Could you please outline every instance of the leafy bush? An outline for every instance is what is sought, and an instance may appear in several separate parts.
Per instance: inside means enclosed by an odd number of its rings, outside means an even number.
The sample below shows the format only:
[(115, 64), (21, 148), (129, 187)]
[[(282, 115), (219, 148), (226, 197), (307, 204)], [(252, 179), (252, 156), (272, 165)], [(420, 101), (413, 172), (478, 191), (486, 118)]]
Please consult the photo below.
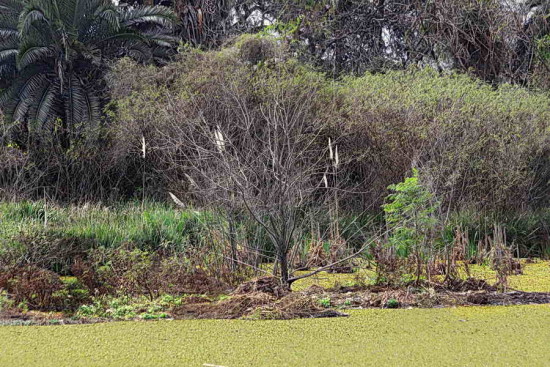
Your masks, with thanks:
[(186, 296), (165, 296), (151, 300), (145, 297), (111, 296), (100, 296), (94, 298), (93, 303), (81, 305), (76, 312), (75, 316), (83, 318), (103, 318), (123, 320), (133, 319), (154, 320), (165, 319), (169, 317), (169, 313), (171, 309), (182, 304)]
[[(333, 81), (294, 60), (277, 42), (249, 35), (218, 52), (188, 52), (164, 70), (138, 67), (127, 60), (118, 63), (112, 78), (112, 87), (118, 114), (112, 129), (120, 142), (128, 141), (139, 142), (143, 134), (151, 152), (150, 168), (170, 190), (178, 191), (178, 197), (192, 199), (187, 190), (192, 191), (182, 172), (166, 169), (176, 152), (167, 151), (161, 137), (178, 135), (171, 127), (175, 117), (181, 126), (200, 117), (221, 124), (240, 126), (242, 118), (234, 104), (236, 91), (245, 96), (246, 109), (255, 112), (274, 87), (292, 95), (294, 85), (316, 86), (317, 119), (322, 122), (324, 132), (317, 139), (324, 147), (329, 136), (338, 143), (342, 160), (340, 174), (343, 186), (361, 194), (342, 195), (342, 204), (359, 212), (381, 206), (389, 185), (401, 181), (414, 163), (421, 168), (443, 204), (458, 208), (474, 205), (480, 210), (511, 210), (522, 205), (538, 207), (550, 201), (546, 164), (548, 153), (546, 148), (550, 104), (547, 95), (508, 85), (495, 88), (462, 74), (440, 75), (431, 69), (399, 71), (344, 78), (340, 81)], [(269, 57), (260, 65), (253, 65), (244, 58), (242, 48), (255, 42), (269, 43), (275, 57)], [(261, 116), (250, 114), (246, 118), (261, 120)], [(183, 181), (185, 186), (172, 184)]]
[[(386, 195), (388, 185), (401, 181), (409, 171), (413, 162), (420, 167), (443, 204), (459, 209), (474, 206), (479, 210), (512, 211), (519, 207), (539, 208), (550, 203), (547, 138), (550, 104), (546, 94), (508, 85), (495, 88), (461, 74), (441, 75), (430, 69), (398, 71), (332, 80), (295, 60), (281, 41), (255, 35), (239, 38), (220, 51), (202, 52), (189, 49), (163, 69), (140, 66), (126, 59), (116, 65), (109, 79), (114, 100), (109, 109), (112, 123), (103, 127), (101, 146), (81, 144), (64, 159), (54, 156), (55, 149), (48, 147), (37, 154), (44, 158), (54, 157), (40, 165), (32, 165), (18, 147), (1, 147), (1, 159), (10, 164), (1, 168), (0, 193), (11, 197), (15, 190), (30, 196), (44, 196), (44, 186), (49, 197), (79, 200), (106, 200), (146, 195), (164, 199), (169, 189), (185, 202), (194, 202), (193, 186), (173, 163), (175, 151), (167, 151), (162, 138), (177, 135), (173, 128), (174, 119), (182, 126), (199, 118), (236, 127), (241, 126), (243, 119), (261, 119), (260, 103), (265, 103), (272, 91), (285, 92), (291, 99), (296, 86), (307, 85), (319, 90), (312, 100), (316, 108), (316, 119), (322, 124), (324, 132), (318, 136), (319, 144), (326, 145), (327, 138), (337, 141), (343, 158), (339, 174), (343, 188), (354, 190), (342, 191), (341, 205), (358, 213), (380, 207)], [(246, 109), (255, 112), (243, 117), (233, 97), (236, 91), (242, 94)], [(262, 62), (248, 60), (256, 47), (263, 50)], [(65, 165), (67, 176), (57, 181), (58, 173)], [(142, 151), (143, 140), (146, 147), (145, 158)]]
[(325, 297), (327, 298), (322, 298), (318, 300), (319, 305), (324, 306), (322, 307), (329, 308), (331, 305), (331, 301), (330, 297)]
[(66, 278), (62, 278), (63, 285), (63, 289), (58, 291), (53, 295), (57, 300), (58, 305), (57, 308), (59, 311), (68, 312), (73, 312), (76, 310), (82, 305), (90, 302), (92, 296), (89, 291), (77, 278), (71, 277)]
[(438, 203), (430, 192), (419, 179), (419, 173), (417, 169), (413, 169), (413, 176), (407, 178), (401, 183), (388, 187), (393, 193), (388, 196), (388, 201), (383, 207), (385, 214), (386, 224), (389, 232), (388, 237), (388, 246), (399, 256), (406, 259), (412, 259), (416, 265), (415, 273), (417, 283), (423, 273), (430, 277), (429, 263), (436, 261), (436, 246), (439, 236), (437, 232), (438, 220), (437, 215)]
[(437, 219), (435, 216), (437, 208), (437, 204), (434, 200), (433, 196), (419, 181), (419, 175), (418, 170), (414, 169), (412, 177), (407, 178), (401, 183), (389, 186), (389, 189), (394, 192), (388, 196), (388, 202), (383, 207), (388, 228), (390, 230), (389, 239), (389, 244), (395, 247), (399, 255), (405, 257), (411, 254), (418, 254), (429, 251), (434, 237), (433, 232), (437, 223)]
[(16, 305), (23, 303), (29, 306), (29, 308), (48, 311), (51, 310), (59, 310), (62, 306), (62, 300), (57, 293), (63, 289), (63, 284), (58, 275), (53, 272), (30, 266), (23, 267), (5, 268), (0, 269), (0, 289), (5, 289), (13, 300)]
[(92, 292), (102, 294), (129, 295), (127, 296), (146, 295), (151, 301), (163, 294), (203, 293), (210, 294), (221, 293), (229, 288), (219, 277), (220, 266), (212, 266), (209, 271), (203, 270), (203, 266), (208, 263), (203, 259), (199, 260), (200, 266), (195, 263), (191, 255), (183, 254), (166, 255), (161, 252), (148, 252), (135, 248), (122, 247), (117, 249), (98, 249), (91, 252), (88, 261), (79, 260), (72, 266), (72, 272)]
[[(338, 144), (341, 160), (338, 177), (327, 176), (329, 182), (338, 180), (341, 235), (351, 248), (357, 248), (377, 234), (383, 220), (379, 209), (388, 194), (388, 186), (403, 181), (413, 165), (420, 168), (425, 185), (441, 202), (442, 209), (449, 211), (453, 223), (460, 221), (461, 213), (477, 213), (469, 220), (471, 243), (475, 246), (489, 218), (499, 218), (486, 226), (490, 232), (493, 223), (503, 223), (522, 254), (533, 257), (548, 250), (545, 207), (550, 203), (550, 152), (547, 148), (550, 104), (546, 94), (510, 85), (493, 87), (461, 74), (441, 75), (430, 69), (415, 69), (332, 79), (297, 61), (281, 40), (255, 35), (230, 41), (223, 50), (206, 52), (188, 49), (163, 69), (138, 65), (128, 59), (120, 60), (108, 79), (114, 100), (109, 109), (111, 123), (101, 127), (101, 146), (81, 144), (60, 160), (52, 146), (36, 153), (48, 161), (36, 166), (21, 147), (3, 145), (0, 150), (0, 196), (13, 197), (23, 191), (27, 197), (47, 197), (94, 201), (146, 196), (166, 200), (168, 191), (173, 192), (186, 204), (202, 207), (212, 204), (212, 196), (200, 195), (203, 184), (188, 179), (192, 167), (181, 162), (185, 146), (168, 146), (167, 139), (183, 141), (189, 131), (188, 126), (198, 119), (204, 119), (213, 126), (223, 126), (237, 135), (245, 122), (261, 128), (265, 109), (278, 96), (295, 101), (306, 85), (316, 91), (311, 97), (312, 136), (315, 143), (324, 148), (329, 137)], [(31, 241), (38, 245), (56, 238), (78, 242), (78, 246), (116, 248), (127, 242), (145, 251), (154, 252), (162, 248), (183, 252), (191, 248), (206, 260), (197, 248), (216, 248), (218, 262), (224, 237), (208, 228), (212, 222), (227, 226), (212, 213), (174, 210), (169, 206), (144, 201), (141, 210), (135, 203), (107, 208), (96, 204), (86, 204), (87, 209), (72, 207), (47, 207), (44, 203), (0, 204), (0, 257), (8, 244), (26, 254)], [(247, 223), (239, 231), (242, 248), (273, 250), (265, 231)], [(322, 234), (331, 224), (331, 219), (318, 214), (315, 218)], [(58, 264), (51, 262), (43, 267), (65, 273), (68, 263)], [(327, 203), (319, 200), (309, 206), (317, 211)], [(67, 173), (67, 180), (56, 181), (60, 171)], [(297, 237), (309, 239), (304, 230)], [(195, 137), (199, 142), (205, 137), (198, 133)]]
[(398, 308), (400, 304), (399, 303), (397, 300), (392, 298), (393, 299), (389, 299), (386, 303), (386, 308)]
[(550, 115), (550, 103), (546, 95), (507, 85), (495, 89), (465, 75), (453, 74), (441, 76), (430, 69), (418, 70), (412, 69), (405, 72), (394, 71), (383, 74), (367, 74), (358, 78), (346, 77), (338, 91), (344, 107), (336, 110), (336, 116), (329, 120), (336, 121), (344, 116), (344, 121), (334, 128), (345, 133), (342, 151), (348, 151), (357, 158), (346, 169), (364, 179), (365, 185), (370, 188), (366, 202), (380, 202), (388, 185), (400, 181), (413, 164), (421, 168), (425, 177), (429, 179), (432, 191), (440, 197), (443, 204), (458, 208), (470, 205), (479, 210), (493, 209), (498, 210), (506, 209), (514, 210), (521, 205), (540, 206), (548, 200), (548, 180), (538, 178), (546, 176), (546, 168), (542, 163), (546, 156), (547, 127)]
[[(119, 62), (111, 79), (117, 114), (112, 130), (120, 141), (130, 140), (137, 142), (144, 136), (149, 149), (148, 168), (160, 178), (159, 182), (183, 200), (199, 206), (211, 203), (211, 197), (200, 195), (206, 188), (186, 177), (194, 163), (182, 164), (184, 147), (168, 144), (166, 136), (175, 142), (182, 133), (182, 141), (188, 138), (193, 121), (204, 119), (214, 125), (234, 127), (234, 134), (239, 135), (238, 127), (251, 122), (260, 124), (262, 117), (260, 106), (269, 102), (271, 92), (297, 97), (296, 85), (314, 86), (318, 92), (311, 97), (315, 110), (315, 142), (324, 148), (329, 137), (338, 144), (341, 160), (338, 175), (340, 218), (352, 218), (342, 235), (356, 248), (377, 232), (379, 223), (353, 223), (358, 215), (368, 219), (368, 211), (376, 216), (388, 193), (388, 186), (403, 180), (413, 165), (421, 169), (425, 183), (440, 201), (442, 209), (451, 213), (469, 209), (482, 213), (516, 213), (521, 216), (519, 208), (540, 208), (550, 202), (547, 141), (550, 104), (546, 94), (508, 85), (494, 88), (470, 77), (458, 74), (441, 75), (432, 70), (391, 71), (383, 74), (366, 74), (360, 77), (344, 77), (341, 81), (327, 80), (325, 76), (298, 62), (275, 40), (249, 36), (236, 40), (221, 51), (203, 52), (189, 51), (163, 70), (137, 66), (126, 60)], [(255, 64), (246, 59), (244, 49), (256, 43), (269, 44), (270, 51), (262, 62)], [(320, 229), (327, 225), (319, 214)], [(317, 202), (311, 206), (317, 208), (327, 203)], [(203, 135), (197, 133), (196, 140), (202, 141)]]
[(7, 291), (3, 290), (0, 290), (0, 311), (13, 307), (14, 302), (10, 299), (8, 294)]

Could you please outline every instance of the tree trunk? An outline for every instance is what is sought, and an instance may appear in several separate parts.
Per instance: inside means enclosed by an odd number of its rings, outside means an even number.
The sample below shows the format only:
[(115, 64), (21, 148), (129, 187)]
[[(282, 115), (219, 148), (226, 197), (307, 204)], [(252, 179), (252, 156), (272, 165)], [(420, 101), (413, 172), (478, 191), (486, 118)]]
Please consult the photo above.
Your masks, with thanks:
[(281, 283), (286, 287), (290, 287), (289, 280), (288, 258), (287, 253), (283, 251), (279, 250), (279, 254), (278, 257), (280, 269)]

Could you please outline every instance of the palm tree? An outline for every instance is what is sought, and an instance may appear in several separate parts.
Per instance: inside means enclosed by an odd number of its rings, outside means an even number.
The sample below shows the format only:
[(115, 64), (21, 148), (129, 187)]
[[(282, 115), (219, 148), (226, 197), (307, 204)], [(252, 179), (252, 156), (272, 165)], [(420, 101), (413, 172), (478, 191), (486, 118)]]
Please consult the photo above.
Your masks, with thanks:
[(0, 105), (9, 121), (15, 126), (23, 124), (26, 131), (39, 131), (45, 128), (51, 131), (61, 131), (62, 144), (67, 148), (71, 137), (78, 133), (80, 127), (96, 124), (100, 121), (102, 107), (105, 102), (105, 75), (109, 68), (109, 62), (118, 57), (128, 56), (144, 62), (158, 61), (173, 49), (174, 41), (171, 33), (176, 17), (170, 9), (160, 6), (121, 8), (114, 5), (111, 0), (0, 0)]

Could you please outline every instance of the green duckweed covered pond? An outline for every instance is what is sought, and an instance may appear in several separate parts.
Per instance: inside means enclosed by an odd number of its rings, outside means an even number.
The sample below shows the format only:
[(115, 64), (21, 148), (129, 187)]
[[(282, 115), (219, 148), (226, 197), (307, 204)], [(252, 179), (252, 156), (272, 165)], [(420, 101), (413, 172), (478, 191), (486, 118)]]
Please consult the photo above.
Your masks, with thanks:
[(350, 312), (351, 317), (332, 319), (304, 319), (284, 321), (200, 320), (145, 322), (132, 322), (63, 326), (23, 327), (0, 327), (0, 366), (41, 366), (45, 367), (82, 366), (191, 366), (218, 365), (230, 367), (291, 366), (506, 366), (548, 366), (550, 351), (550, 305), (504, 307), (478, 307), (435, 309), (363, 310)]

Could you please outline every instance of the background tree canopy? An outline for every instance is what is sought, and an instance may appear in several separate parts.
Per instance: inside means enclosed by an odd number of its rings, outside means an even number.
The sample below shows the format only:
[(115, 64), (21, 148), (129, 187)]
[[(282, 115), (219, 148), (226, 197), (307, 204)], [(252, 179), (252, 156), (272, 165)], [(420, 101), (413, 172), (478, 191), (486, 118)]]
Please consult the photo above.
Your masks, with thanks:
[(248, 32), (257, 32), (265, 28), (290, 40), (301, 58), (336, 73), (374, 71), (407, 67), (411, 65), (429, 65), (443, 70), (452, 68), (468, 72), (492, 83), (511, 82), (527, 85), (546, 85), (549, 65), (549, 26), (548, 19), (550, 4), (549, 0), (379, 0), (373, 1), (351, 0), (260, 0), (143, 0), (124, 2), (128, 4), (162, 4), (172, 7), (182, 20), (178, 31), (184, 42), (209, 48), (218, 46), (230, 36)]
[[(374, 1), (340, 0), (299, 1), (295, 0), (149, 0), (145, 1), (75, 0), (0, 0), (0, 106), (4, 116), (0, 138), (5, 155), (1, 187), (35, 196), (38, 187), (50, 189), (52, 197), (76, 200), (84, 197), (133, 197), (137, 194), (166, 195), (164, 175), (175, 171), (161, 160), (145, 165), (140, 156), (144, 138), (149, 149), (145, 160), (155, 159), (154, 130), (160, 129), (159, 116), (175, 102), (202, 93), (210, 81), (222, 78), (226, 66), (221, 62), (206, 70), (203, 64), (215, 54), (239, 52), (239, 59), (231, 73), (234, 83), (249, 83), (243, 76), (287, 59), (295, 68), (311, 68), (321, 78), (344, 89), (332, 90), (328, 95), (343, 99), (333, 109), (327, 134), (345, 136), (352, 151), (360, 157), (346, 168), (346, 175), (367, 186), (360, 207), (380, 206), (389, 184), (401, 181), (414, 162), (426, 164), (422, 172), (434, 171), (433, 185), (453, 202), (474, 203), (490, 207), (513, 207), (518, 201), (536, 205), (547, 201), (547, 156), (543, 121), (546, 95), (534, 93), (535, 89), (548, 90), (550, 50), (549, 2), (504, 0), (378, 0)], [(472, 99), (463, 103), (464, 96), (444, 88), (447, 79), (439, 76), (456, 72), (477, 78), (470, 86)], [(144, 82), (155, 86), (152, 94), (132, 111), (135, 116), (149, 112), (152, 104), (161, 110), (137, 120), (132, 116), (121, 118), (121, 113), (143, 96), (135, 93)], [(184, 83), (200, 82), (196, 88), (165, 101), (162, 92), (177, 85), (194, 70), (193, 78)], [(214, 108), (213, 120), (221, 119), (220, 83), (210, 90), (204, 110)], [(118, 64), (113, 75), (113, 62), (127, 56), (143, 64), (162, 65), (153, 76), (126, 62)], [(524, 97), (524, 92), (505, 93), (508, 84), (521, 85), (537, 96)], [(420, 82), (407, 76), (416, 69), (433, 70)], [(439, 140), (427, 143), (432, 124), (438, 124)], [(362, 79), (376, 84), (376, 93), (388, 99), (375, 99)], [(145, 189), (145, 171), (155, 183)], [(177, 75), (171, 72), (178, 63), (185, 66)], [(245, 102), (256, 108), (257, 95)], [(505, 111), (488, 117), (487, 109)], [(398, 105), (413, 100), (406, 111)], [(413, 99), (419, 93), (430, 101)], [(510, 166), (517, 167), (513, 173), (504, 174)], [(352, 131), (361, 138), (353, 139), (347, 136)], [(402, 74), (391, 74), (398, 69), (408, 70)], [(488, 170), (488, 161), (499, 169)], [(354, 93), (339, 93), (347, 88)], [(425, 152), (423, 144), (433, 149)]]

